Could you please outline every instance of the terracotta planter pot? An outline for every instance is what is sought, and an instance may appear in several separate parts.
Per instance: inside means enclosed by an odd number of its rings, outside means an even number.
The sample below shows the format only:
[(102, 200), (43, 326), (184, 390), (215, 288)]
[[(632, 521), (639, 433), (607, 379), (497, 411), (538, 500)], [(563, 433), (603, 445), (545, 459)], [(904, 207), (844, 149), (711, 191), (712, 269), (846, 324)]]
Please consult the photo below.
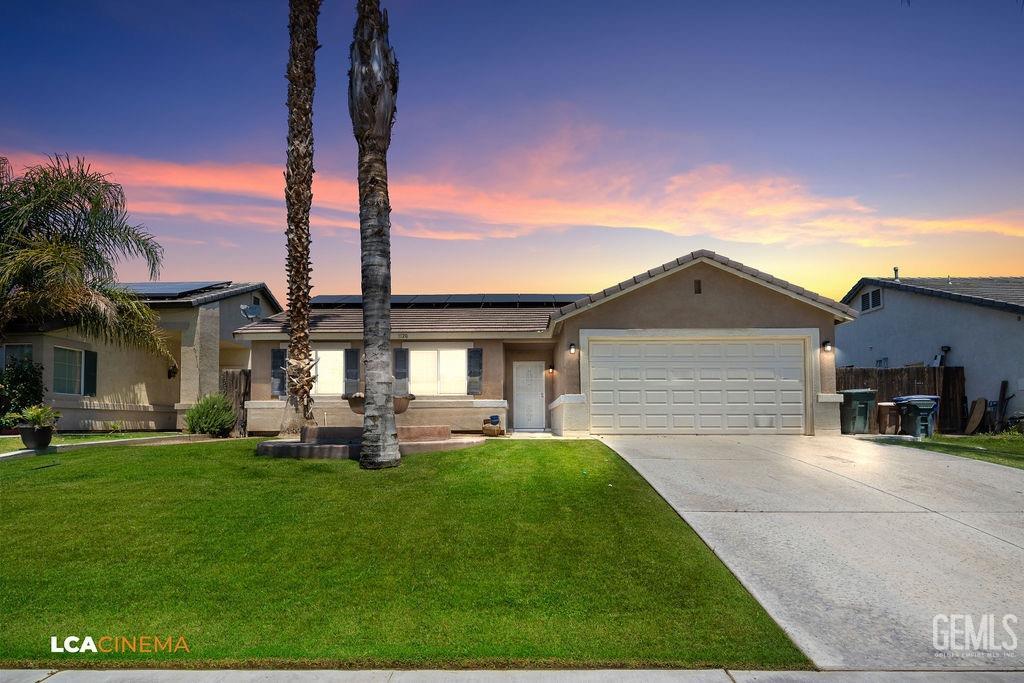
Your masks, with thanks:
[[(364, 414), (365, 395), (361, 392), (353, 394), (346, 394), (341, 397), (347, 400), (353, 412), (360, 415)], [(411, 401), (415, 399), (415, 395), (410, 394), (393, 397), (395, 414), (400, 414), (405, 412), (408, 408)]]
[(53, 434), (53, 426), (41, 427), (37, 427), (29, 425), (20, 425), (18, 429), (22, 441), (26, 448), (37, 450), (44, 450), (50, 445)]

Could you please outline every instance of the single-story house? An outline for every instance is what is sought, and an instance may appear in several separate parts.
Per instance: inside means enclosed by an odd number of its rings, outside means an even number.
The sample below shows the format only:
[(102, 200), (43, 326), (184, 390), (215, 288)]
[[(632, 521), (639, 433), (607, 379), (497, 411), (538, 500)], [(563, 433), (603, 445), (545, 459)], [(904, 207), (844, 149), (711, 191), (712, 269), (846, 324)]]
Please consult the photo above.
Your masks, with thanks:
[[(588, 296), (547, 294), (495, 295), (416, 295), (392, 297), (393, 370), (400, 390), (417, 396), (407, 412), (397, 417), (399, 424), (446, 424), (459, 431), (478, 431), (484, 418), (497, 414), (512, 431), (549, 430), (556, 434), (812, 434), (838, 431), (838, 400), (831, 343), (836, 323), (854, 319), (856, 313), (849, 307), (709, 251), (701, 249)], [(358, 426), (361, 422), (340, 395), (360, 388), (361, 302), (359, 296), (317, 296), (311, 315), (311, 341), (317, 360), (314, 415), (322, 426)], [(279, 429), (285, 397), (284, 369), (288, 335), (287, 317), (281, 313), (239, 328), (234, 336), (252, 344), (252, 399), (247, 404), (250, 431), (272, 433)]]
[(892, 278), (862, 277), (843, 298), (843, 302), (859, 309), (858, 319), (840, 325), (836, 332), (837, 363), (841, 366), (872, 367), (898, 367), (917, 364), (943, 364), (964, 367), (967, 397), (970, 402), (977, 398), (997, 400), (1002, 380), (1009, 381), (1009, 393), (1017, 395), (1008, 405), (1008, 415), (1024, 410), (1024, 277), (948, 277), (900, 278), (897, 270)]
[(0, 346), (0, 364), (17, 357), (28, 357), (43, 365), (47, 390), (46, 401), (62, 413), (59, 430), (107, 430), (116, 423), (127, 429), (174, 429), (182, 426), (184, 412), (201, 396), (218, 391), (220, 371), (229, 368), (249, 368), (249, 341), (234, 338), (233, 331), (249, 321), (242, 311), (251, 315), (280, 313), (281, 307), (264, 283), (217, 282), (149, 282), (124, 284), (158, 312), (160, 328), (167, 334), (175, 365), (160, 357), (139, 350), (119, 348), (79, 334), (75, 329), (52, 324), (39, 327), (15, 327)]

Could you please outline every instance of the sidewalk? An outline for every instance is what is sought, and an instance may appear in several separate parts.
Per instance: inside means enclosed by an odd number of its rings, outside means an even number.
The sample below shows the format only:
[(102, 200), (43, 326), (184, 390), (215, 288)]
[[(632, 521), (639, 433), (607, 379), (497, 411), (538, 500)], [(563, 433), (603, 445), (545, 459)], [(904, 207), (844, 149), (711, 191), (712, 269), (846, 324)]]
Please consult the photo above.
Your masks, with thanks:
[(296, 681), (300, 683), (441, 683), (449, 681), (456, 683), (539, 683), (543, 682), (570, 683), (802, 683), (885, 683), (902, 681), (950, 683), (966, 681), (972, 683), (1000, 683), (1024, 680), (1024, 672), (935, 672), (929, 671), (787, 672), (740, 671), (712, 670), (599, 670), (425, 671), (249, 670), (243, 671), (221, 670), (212, 671), (170, 670), (0, 670), (0, 683), (140, 683), (152, 681), (158, 683), (261, 683), (273, 681)]

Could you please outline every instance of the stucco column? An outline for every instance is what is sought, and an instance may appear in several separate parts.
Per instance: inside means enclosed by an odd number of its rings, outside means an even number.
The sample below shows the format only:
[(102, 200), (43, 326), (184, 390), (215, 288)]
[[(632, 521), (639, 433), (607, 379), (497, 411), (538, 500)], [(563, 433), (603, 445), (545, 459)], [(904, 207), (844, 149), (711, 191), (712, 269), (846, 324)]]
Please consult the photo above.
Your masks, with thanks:
[(219, 378), (220, 310), (218, 302), (196, 307), (194, 317), (182, 333), (180, 356), (180, 396), (177, 405), (179, 428), (183, 425), (184, 412), (201, 397), (219, 391)]

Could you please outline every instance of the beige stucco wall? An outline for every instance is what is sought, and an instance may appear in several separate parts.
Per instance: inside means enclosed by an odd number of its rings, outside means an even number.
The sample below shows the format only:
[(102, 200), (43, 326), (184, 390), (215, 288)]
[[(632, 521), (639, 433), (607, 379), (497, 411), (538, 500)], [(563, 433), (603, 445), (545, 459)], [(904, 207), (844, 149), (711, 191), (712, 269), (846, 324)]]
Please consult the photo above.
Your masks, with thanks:
[[(405, 414), (398, 416), (398, 425), (422, 425), (445, 424), (457, 431), (479, 431), (483, 419), (498, 413), (505, 424), (506, 414), (504, 405), (495, 405), (504, 399), (505, 359), (503, 343), (499, 340), (462, 340), (454, 339), (436, 342), (442, 344), (448, 341), (459, 343), (470, 341), (476, 347), (483, 349), (483, 373), (481, 394), (470, 397), (419, 397)], [(251, 400), (249, 404), (248, 427), (251, 432), (276, 432), (280, 426), (283, 404), (271, 397), (271, 349), (276, 348), (287, 348), (287, 341), (255, 341), (251, 343), (252, 373)], [(314, 412), (318, 424), (332, 426), (360, 426), (363, 418), (352, 413), (347, 403), (332, 397), (315, 400)], [(361, 348), (361, 340), (345, 340), (353, 348)], [(406, 343), (401, 340), (393, 340), (392, 347), (399, 347)], [(322, 339), (313, 342), (314, 347)]]
[[(167, 378), (168, 364), (166, 360), (139, 350), (121, 348), (83, 337), (70, 328), (36, 335), (9, 335), (6, 343), (32, 343), (33, 359), (44, 366), (44, 381), (48, 389), (45, 400), (62, 413), (58, 430), (108, 430), (116, 422), (129, 429), (173, 429), (175, 425), (174, 405), (179, 393), (179, 378)], [(94, 397), (64, 394), (53, 392), (54, 349), (58, 346), (97, 353), (97, 391)], [(172, 351), (178, 348), (172, 334)]]
[[(831, 313), (706, 263), (699, 263), (575, 315), (562, 322), (554, 352), (555, 377), (554, 392), (556, 396), (581, 393), (579, 353), (569, 354), (569, 343), (580, 345), (579, 332), (583, 329), (661, 329), (818, 328), (820, 340), (835, 340), (834, 319)], [(838, 408), (832, 403), (818, 401), (816, 396), (812, 396), (810, 410), (816, 434), (838, 429)], [(834, 354), (812, 349), (819, 359), (820, 394), (832, 394), (836, 387)], [(701, 294), (694, 294), (694, 282), (701, 279)]]

